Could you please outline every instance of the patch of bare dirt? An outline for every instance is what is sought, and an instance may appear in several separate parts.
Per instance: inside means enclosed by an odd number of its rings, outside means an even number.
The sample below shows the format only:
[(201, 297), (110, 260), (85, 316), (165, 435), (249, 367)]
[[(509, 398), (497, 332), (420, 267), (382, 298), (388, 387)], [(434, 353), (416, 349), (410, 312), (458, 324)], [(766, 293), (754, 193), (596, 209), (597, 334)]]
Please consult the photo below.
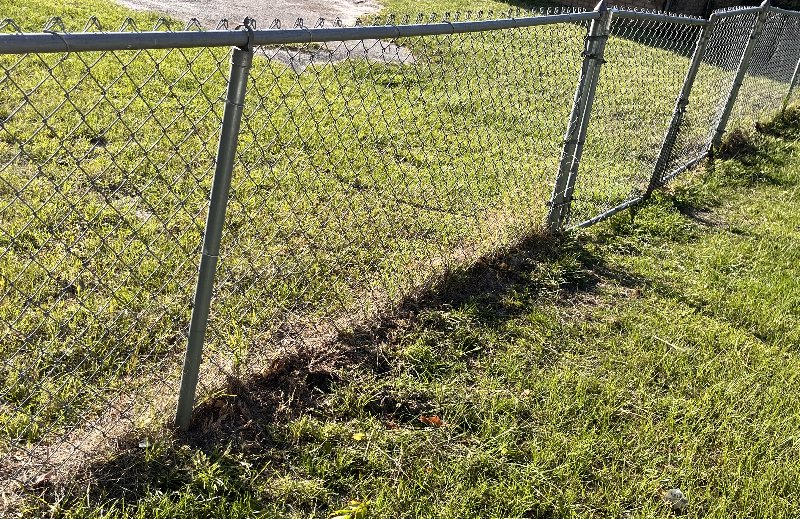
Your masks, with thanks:
[(298, 19), (303, 19), (304, 25), (313, 27), (320, 18), (331, 21), (340, 18), (344, 24), (353, 24), (358, 17), (379, 11), (380, 6), (373, 0), (275, 0), (268, 2), (248, 0), (117, 0), (119, 4), (132, 9), (161, 12), (175, 18), (186, 21), (196, 18), (208, 29), (216, 28), (221, 19), (226, 19), (235, 26), (235, 22), (241, 22), (246, 16), (257, 20), (260, 28), (268, 28), (275, 19), (282, 20), (284, 27), (293, 27)]
[[(362, 16), (379, 12), (380, 6), (372, 0), (281, 0), (270, 2), (259, 2), (251, 0), (184, 0), (175, 2), (167, 0), (116, 0), (120, 4), (131, 9), (158, 12), (186, 22), (196, 19), (204, 29), (227, 28), (233, 29), (247, 17), (256, 19), (256, 29), (281, 28), (293, 28), (299, 24), (304, 27), (352, 25)], [(415, 61), (410, 51), (391, 42), (369, 39), (370, 40), (349, 41), (285, 47), (265, 47), (262, 55), (268, 59), (284, 63), (299, 74), (311, 66), (339, 62), (349, 59), (362, 59), (373, 62), (411, 64)], [(221, 24), (221, 20), (226, 20), (227, 24)]]
[(372, 62), (383, 63), (414, 64), (415, 59), (410, 50), (387, 41), (368, 39), (350, 41), (321, 43), (315, 46), (304, 46), (300, 48), (280, 47), (267, 47), (263, 49), (263, 56), (271, 60), (278, 61), (287, 65), (297, 73), (304, 72), (305, 68), (339, 62), (349, 59), (360, 59)]

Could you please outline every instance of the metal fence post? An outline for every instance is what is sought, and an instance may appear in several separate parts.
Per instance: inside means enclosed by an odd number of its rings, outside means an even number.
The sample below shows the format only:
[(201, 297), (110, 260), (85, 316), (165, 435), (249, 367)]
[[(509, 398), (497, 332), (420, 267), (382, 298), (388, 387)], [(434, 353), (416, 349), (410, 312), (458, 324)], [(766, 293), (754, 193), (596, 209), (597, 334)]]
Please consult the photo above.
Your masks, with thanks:
[(585, 42), (584, 57), (566, 133), (558, 172), (549, 205), (549, 211), (547, 219), (547, 231), (552, 234), (561, 231), (569, 213), (576, 177), (585, 139), (595, 92), (603, 59), (605, 46), (610, 30), (611, 13), (607, 8), (605, 0), (602, 0), (594, 9), (600, 16), (592, 21)]
[(703, 28), (696, 44), (692, 59), (674, 109), (671, 121), (666, 133), (659, 155), (656, 161), (649, 185), (645, 196), (649, 196), (655, 188), (660, 185), (668, 167), (681, 125), (688, 106), (691, 92), (706, 50), (707, 45), (716, 23), (716, 15), (712, 14), (707, 23)]
[(188, 341), (176, 413), (176, 425), (183, 430), (189, 429), (198, 379), (203, 346), (205, 339), (215, 274), (219, 251), (240, 127), (250, 66), (253, 59), (253, 52), (251, 48), (246, 49), (236, 48), (233, 52), (231, 63), (230, 75), (215, 168), (198, 277), (190, 325)]
[(711, 141), (711, 147), (716, 148), (720, 145), (724, 133), (739, 91), (749, 67), (750, 62), (760, 36), (763, 30), (768, 11), (770, 0), (765, 0), (760, 6), (761, 10), (758, 13), (755, 21), (747, 44), (739, 65), (736, 75), (719, 121)]
[(789, 102), (790, 98), (797, 81), (798, 76), (798, 72), (800, 72), (800, 58), (799, 58), (793, 73), (789, 88), (783, 102), (782, 106), (781, 113), (785, 112)]

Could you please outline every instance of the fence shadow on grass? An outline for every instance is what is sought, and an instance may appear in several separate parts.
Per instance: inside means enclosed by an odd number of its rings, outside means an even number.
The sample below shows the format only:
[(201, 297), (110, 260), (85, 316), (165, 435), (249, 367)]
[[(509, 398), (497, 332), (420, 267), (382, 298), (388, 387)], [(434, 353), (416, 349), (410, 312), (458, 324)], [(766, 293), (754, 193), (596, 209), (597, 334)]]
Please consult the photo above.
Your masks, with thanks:
[[(404, 335), (413, 328), (444, 326), (440, 321), (424, 319), (425, 313), (474, 307), (480, 324), (499, 326), (528, 312), (534, 304), (591, 304), (592, 296), (608, 283), (628, 290), (651, 289), (675, 298), (704, 311), (698, 302), (685, 298), (679, 287), (664, 285), (656, 280), (640, 277), (610, 265), (598, 250), (609, 240), (618, 239), (628, 233), (648, 232), (632, 216), (619, 215), (594, 235), (559, 238), (534, 237), (504, 253), (484, 258), (468, 269), (449, 273), (432, 288), (402, 302), (394, 313), (376, 322), (340, 333), (335, 342), (302, 346), (274, 361), (268, 369), (244, 381), (230, 380), (224, 395), (201, 404), (195, 411), (192, 428), (186, 433), (172, 433), (165, 428), (165, 438), (150, 445), (139, 438), (120, 439), (117, 455), (92, 465), (68, 487), (44, 486), (30, 490), (45, 503), (68, 505), (73, 501), (110, 502), (121, 500), (133, 507), (145, 496), (154, 492), (166, 494), (199, 484), (196, 472), (204, 459), (227, 464), (221, 471), (230, 474), (231, 485), (221, 484), (217, 494), (234, 496), (259, 496), (259, 489), (242, 487), (255, 481), (240, 475), (244, 467), (234, 461), (245, 458), (259, 464), (279, 466), (304, 446), (289, 438), (286, 425), (297, 418), (308, 416), (347, 421), (355, 417), (334, 412), (326, 404), (346, 373), (369, 372), (380, 378), (397, 374), (399, 362), (396, 352)], [(790, 108), (785, 116), (757, 127), (758, 133), (731, 134), (715, 157), (740, 162), (745, 173), (759, 158), (779, 167), (786, 158), (765, 145), (760, 134), (794, 140), (800, 137), (796, 123), (798, 112)], [(436, 410), (432, 396), (423, 394), (400, 395), (389, 393), (376, 395), (357, 410), (409, 428), (422, 415)], [(722, 226), (709, 216), (708, 199), (680, 186), (659, 197), (687, 218), (702, 227)], [(759, 178), (730, 178), (735, 183), (782, 183), (781, 179), (768, 171), (761, 171)], [(509, 305), (507, 296), (512, 295), (526, 304)], [(714, 161), (709, 161), (705, 175), (713, 175)]]
[[(602, 283), (613, 282), (623, 287), (634, 288), (642, 286), (645, 280), (611, 267), (590, 246), (586, 239), (534, 237), (501, 255), (484, 258), (471, 268), (447, 275), (433, 288), (403, 302), (395, 313), (374, 323), (341, 333), (335, 343), (300, 347), (276, 360), (267, 370), (244, 381), (230, 380), (224, 395), (201, 404), (195, 411), (191, 429), (149, 446), (139, 438), (122, 439), (118, 454), (111, 459), (95, 463), (68, 489), (39, 489), (45, 501), (71, 500), (73, 496), (89, 497), (90, 502), (122, 500), (128, 505), (134, 505), (148, 492), (159, 491), (165, 493), (197, 483), (192, 471), (198, 455), (216, 459), (215, 453), (223, 451), (258, 460), (280, 459), (297, 446), (287, 439), (284, 425), (302, 416), (327, 416), (325, 403), (345, 373), (366, 372), (382, 377), (397, 371), (396, 351), (399, 339), (413, 326), (418, 326), (422, 313), (445, 309), (456, 309), (469, 305), (480, 307), (479, 318), (484, 324), (499, 325), (524, 313), (527, 305), (538, 301), (568, 305), (589, 300)], [(364, 404), (363, 412), (396, 421), (400, 426), (410, 426), (423, 414), (431, 412), (433, 405), (428, 394), (403, 395), (379, 395)], [(526, 305), (508, 305), (507, 296), (524, 293)], [(220, 493), (242, 491), (238, 488), (221, 488)], [(421, 326), (437, 326), (426, 321)]]

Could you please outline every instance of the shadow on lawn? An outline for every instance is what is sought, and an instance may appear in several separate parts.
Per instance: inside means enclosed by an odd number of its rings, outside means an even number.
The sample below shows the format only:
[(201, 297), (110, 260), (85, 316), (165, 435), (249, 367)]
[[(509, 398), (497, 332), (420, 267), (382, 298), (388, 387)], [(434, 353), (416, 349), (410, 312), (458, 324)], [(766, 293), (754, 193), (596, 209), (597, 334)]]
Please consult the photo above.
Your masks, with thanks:
[[(343, 417), (329, 406), (330, 394), (348, 373), (372, 373), (376, 378), (387, 377), (403, 369), (396, 352), (405, 335), (421, 328), (443, 333), (448, 324), (429, 315), (471, 307), (478, 325), (501, 326), (542, 302), (571, 306), (589, 303), (605, 284), (633, 291), (646, 287), (667, 293), (680, 289), (662, 286), (655, 280), (641, 278), (609, 265), (600, 251), (608, 240), (623, 240), (626, 233), (648, 232), (645, 226), (624, 223), (627, 217), (621, 214), (607, 229), (591, 238), (579, 237), (558, 238), (534, 237), (501, 254), (483, 258), (469, 269), (449, 273), (430, 289), (400, 303), (394, 313), (370, 324), (341, 333), (337, 339), (327, 344), (303, 346), (277, 360), (264, 372), (245, 380), (230, 380), (225, 395), (204, 403), (196, 409), (191, 430), (185, 434), (177, 433), (150, 447), (141, 447), (138, 439), (122, 440), (116, 457), (93, 465), (66, 490), (67, 500), (78, 499), (95, 503), (123, 499), (127, 505), (134, 505), (149, 492), (166, 493), (199, 484), (196, 476), (198, 456), (234, 465), (224, 468), (234, 473), (244, 470), (235, 460), (244, 458), (262, 466), (286, 464), (302, 445), (287, 437), (285, 425), (297, 418), (310, 415), (335, 421)], [(436, 410), (429, 394), (380, 394), (362, 405), (364, 412), (401, 425), (411, 425), (421, 416)], [(717, 157), (739, 161), (745, 174), (760, 156), (771, 164), (784, 160), (779, 153), (771, 153), (758, 135), (749, 137), (732, 135)], [(678, 190), (665, 196), (686, 217), (707, 228), (715, 223), (702, 214), (694, 214), (704, 202)], [(764, 134), (794, 139), (799, 136), (795, 121), (799, 112), (790, 111), (785, 118), (758, 129)], [(241, 488), (247, 484), (256, 484), (253, 478), (239, 475), (216, 493), (249, 496), (260, 495), (257, 489)], [(768, 171), (762, 174), (770, 178), (737, 179), (733, 181), (779, 182)], [(55, 495), (64, 495), (65, 489), (54, 489), (45, 496), (46, 501), (58, 501)]]
[[(135, 504), (148, 492), (158, 491), (166, 493), (196, 483), (191, 469), (197, 450), (213, 457), (223, 450), (263, 462), (284, 457), (298, 446), (285, 438), (280, 426), (305, 415), (330, 417), (325, 402), (345, 373), (372, 372), (378, 378), (397, 371), (396, 349), (399, 341), (412, 327), (437, 326), (436, 321), (419, 323), (421, 314), (471, 305), (480, 309), (478, 318), (485, 324), (498, 325), (523, 313), (538, 300), (569, 304), (579, 299), (584, 302), (603, 283), (612, 281), (624, 287), (639, 287), (645, 281), (611, 268), (579, 238), (557, 239), (536, 237), (501, 255), (484, 258), (469, 269), (447, 275), (433, 288), (403, 302), (395, 313), (369, 325), (341, 333), (336, 342), (315, 346), (304, 346), (277, 360), (264, 372), (243, 381), (230, 380), (224, 396), (203, 403), (196, 409), (190, 431), (176, 434), (165, 446), (141, 447), (138, 440), (122, 441), (118, 456), (88, 467), (79, 494), (93, 502), (122, 499), (128, 504)], [(403, 395), (379, 395), (364, 405), (364, 411), (401, 424), (412, 424), (422, 415), (432, 412), (431, 398), (421, 394)], [(512, 294), (518, 300), (521, 294), (525, 304), (508, 305), (508, 296)]]

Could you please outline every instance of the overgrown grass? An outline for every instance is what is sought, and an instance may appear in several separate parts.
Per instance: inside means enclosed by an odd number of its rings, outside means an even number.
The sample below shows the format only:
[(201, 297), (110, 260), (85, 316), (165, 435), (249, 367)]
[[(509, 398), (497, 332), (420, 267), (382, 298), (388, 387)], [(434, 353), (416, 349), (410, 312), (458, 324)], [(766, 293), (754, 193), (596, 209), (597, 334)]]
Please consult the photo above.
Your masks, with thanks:
[(633, 215), (624, 214), (579, 235), (559, 242), (537, 240), (455, 276), (396, 320), (356, 334), (341, 344), (340, 351), (305, 350), (199, 410), (198, 430), (187, 438), (123, 450), (118, 458), (93, 466), (94, 484), (88, 494), (56, 503), (50, 510), (57, 517), (325, 517), (351, 500), (367, 503), (368, 517), (664, 517), (672, 515), (659, 499), (662, 490), (679, 486), (689, 498), (685, 517), (797, 517), (800, 404), (797, 393), (800, 316), (800, 241), (800, 128), (795, 110), (789, 117), (765, 128), (765, 134), (735, 135), (723, 158), (660, 194)]
[[(287, 342), (325, 343), (336, 333), (358, 337), (355, 326), (433, 282), (450, 269), (462, 270), (481, 256), (510, 245), (539, 229), (558, 159), (581, 58), (585, 26), (568, 24), (510, 32), (397, 41), (411, 53), (395, 63), (354, 59), (299, 69), (259, 56), (252, 75), (224, 242), (206, 364), (227, 373), (248, 374), (264, 354)], [(3, 165), (0, 271), (2, 275), (2, 416), (3, 443), (38, 442), (59, 436), (106, 407), (109, 396), (149, 387), (142, 400), (172, 400), (187, 327), (228, 68), (228, 49), (101, 53), (2, 58), (0, 161)], [(593, 214), (644, 185), (686, 68), (693, 39), (637, 42), (635, 26), (608, 44), (609, 74), (599, 87), (600, 99), (583, 165), (586, 185), (578, 187), (579, 214)], [(439, 343), (441, 329), (406, 333), (395, 363), (433, 385), (440, 370), (451, 371), (450, 350), (464, 348), (456, 366), (467, 370), (473, 356), (488, 348), (480, 334), (476, 343)], [(79, 1), (64, 5), (0, 3), (3, 12), (29, 29), (56, 13), (72, 28), (96, 13), (111, 28), (130, 15), (142, 29), (158, 18), (101, 3)], [(693, 105), (712, 112), (720, 94), (702, 80), (731, 73), (707, 66)], [(306, 416), (294, 429), (300, 443), (307, 423), (312, 439), (350, 429)], [(452, 458), (462, 436), (475, 431), (449, 427), (441, 460)], [(327, 501), (311, 500), (301, 515), (318, 506), (326, 510), (345, 492), (323, 488)], [(473, 321), (467, 309), (442, 318), (446, 329)], [(398, 402), (413, 378), (398, 374)], [(424, 401), (447, 396), (441, 389), (419, 393)], [(497, 417), (505, 419), (517, 405), (512, 397)], [(415, 449), (418, 431), (399, 431)], [(430, 510), (422, 494), (409, 510)], [(134, 426), (164, 416), (133, 416)], [(566, 273), (583, 259), (566, 257), (564, 269)], [(496, 347), (513, 347), (498, 331)], [(282, 483), (291, 488), (294, 480), (282, 473)], [(365, 416), (342, 417), (345, 424)], [(637, 104), (647, 98), (647, 111)]]

